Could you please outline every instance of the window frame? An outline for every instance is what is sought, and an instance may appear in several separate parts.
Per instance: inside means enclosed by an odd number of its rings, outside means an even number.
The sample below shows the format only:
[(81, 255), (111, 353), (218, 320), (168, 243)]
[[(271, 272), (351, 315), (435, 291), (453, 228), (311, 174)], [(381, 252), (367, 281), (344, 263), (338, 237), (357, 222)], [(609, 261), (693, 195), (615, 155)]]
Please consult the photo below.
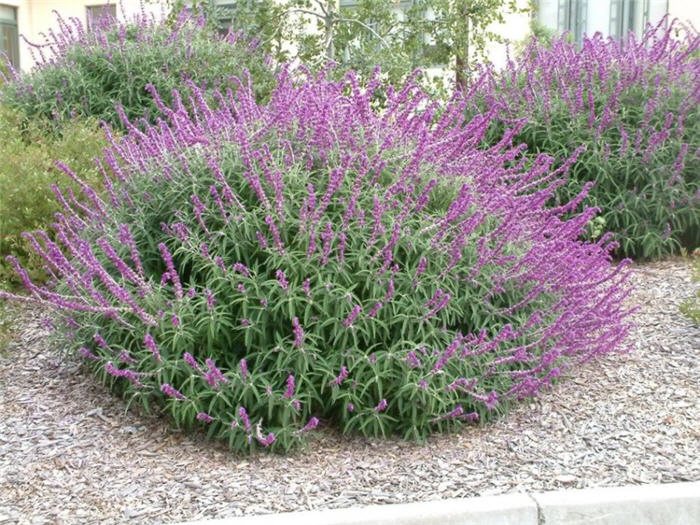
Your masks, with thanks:
[(1, 7), (9, 8), (13, 13), (13, 20), (5, 18), (0, 18), (0, 29), (9, 29), (11, 33), (15, 33), (9, 35), (12, 40), (9, 48), (0, 50), (8, 58), (13, 68), (19, 69), (20, 65), (19, 35), (18, 22), (18, 8), (19, 7), (5, 4), (0, 4)]

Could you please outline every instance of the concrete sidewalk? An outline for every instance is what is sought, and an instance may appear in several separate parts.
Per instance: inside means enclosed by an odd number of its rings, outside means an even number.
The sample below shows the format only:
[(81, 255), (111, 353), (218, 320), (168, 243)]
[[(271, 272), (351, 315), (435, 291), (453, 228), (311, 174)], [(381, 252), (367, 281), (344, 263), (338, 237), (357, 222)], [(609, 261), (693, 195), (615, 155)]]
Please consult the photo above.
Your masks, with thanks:
[(276, 514), (206, 521), (190, 522), (186, 525), (447, 525), (692, 525), (700, 525), (700, 482), (570, 490), (542, 493), (527, 493), (415, 503)]

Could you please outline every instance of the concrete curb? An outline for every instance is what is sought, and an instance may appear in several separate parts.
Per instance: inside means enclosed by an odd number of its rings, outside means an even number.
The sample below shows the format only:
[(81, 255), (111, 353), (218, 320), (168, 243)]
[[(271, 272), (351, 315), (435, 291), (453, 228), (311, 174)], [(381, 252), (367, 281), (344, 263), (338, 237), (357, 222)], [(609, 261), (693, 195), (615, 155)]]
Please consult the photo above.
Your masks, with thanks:
[(379, 505), (352, 508), (277, 514), (192, 522), (183, 525), (476, 525), (700, 525), (700, 482), (568, 490), (545, 493), (528, 493), (445, 500), (405, 504)]

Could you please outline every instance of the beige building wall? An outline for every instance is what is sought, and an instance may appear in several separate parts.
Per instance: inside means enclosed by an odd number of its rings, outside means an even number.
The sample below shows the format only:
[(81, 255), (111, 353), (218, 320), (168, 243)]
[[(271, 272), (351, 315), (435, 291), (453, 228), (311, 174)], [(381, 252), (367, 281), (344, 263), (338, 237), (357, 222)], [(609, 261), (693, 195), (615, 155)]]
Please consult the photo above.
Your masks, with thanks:
[(668, 4), (668, 12), (672, 18), (677, 18), (685, 22), (688, 22), (693, 25), (695, 29), (700, 30), (700, 0), (667, 0)]

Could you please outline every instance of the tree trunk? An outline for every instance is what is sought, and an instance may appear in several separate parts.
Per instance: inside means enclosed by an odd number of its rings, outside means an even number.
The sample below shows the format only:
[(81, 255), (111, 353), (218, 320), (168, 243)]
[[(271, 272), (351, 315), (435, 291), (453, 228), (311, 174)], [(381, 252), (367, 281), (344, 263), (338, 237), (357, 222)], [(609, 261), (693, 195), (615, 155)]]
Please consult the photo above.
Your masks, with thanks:
[(464, 41), (459, 44), (463, 44), (463, 50), (461, 49), (462, 45), (457, 47), (455, 55), (455, 82), (457, 90), (465, 90), (468, 84), (469, 49), (469, 17), (465, 15), (465, 34)]

